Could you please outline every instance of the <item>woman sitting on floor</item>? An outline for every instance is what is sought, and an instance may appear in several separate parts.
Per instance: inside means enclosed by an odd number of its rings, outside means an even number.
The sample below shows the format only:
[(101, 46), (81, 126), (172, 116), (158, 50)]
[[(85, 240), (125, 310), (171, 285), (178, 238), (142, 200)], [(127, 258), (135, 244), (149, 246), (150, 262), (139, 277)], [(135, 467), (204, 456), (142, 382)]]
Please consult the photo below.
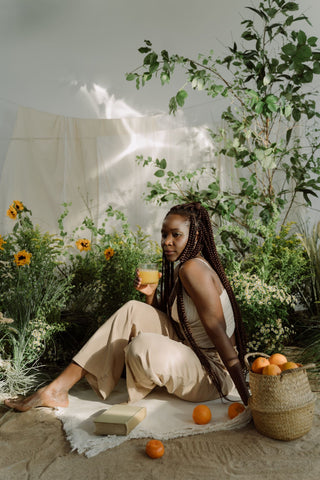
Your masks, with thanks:
[(165, 386), (168, 392), (188, 401), (201, 402), (227, 396), (234, 384), (244, 404), (247, 405), (249, 396), (243, 372), (243, 359), (245, 352), (245, 343), (242, 322), (236, 300), (217, 253), (210, 220), (207, 210), (199, 202), (174, 206), (167, 214), (162, 225), (161, 238), (163, 261), (159, 302), (156, 293), (157, 285), (142, 285), (137, 273), (134, 287), (145, 295), (146, 302), (130, 301), (113, 314), (95, 333), (73, 359), (72, 363), (52, 382), (26, 398), (9, 399), (4, 402), (7, 406), (23, 411), (39, 406), (56, 407), (67, 407), (69, 389), (84, 376), (99, 396), (106, 399), (115, 387), (125, 366), (129, 402), (134, 402), (148, 395), (155, 386)]

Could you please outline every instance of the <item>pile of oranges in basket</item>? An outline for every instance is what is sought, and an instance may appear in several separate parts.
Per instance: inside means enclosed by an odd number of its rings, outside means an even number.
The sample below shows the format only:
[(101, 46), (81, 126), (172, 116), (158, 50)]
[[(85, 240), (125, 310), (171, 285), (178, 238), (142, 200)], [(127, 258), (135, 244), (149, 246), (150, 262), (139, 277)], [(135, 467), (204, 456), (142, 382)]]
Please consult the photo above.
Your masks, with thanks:
[(280, 353), (273, 353), (269, 358), (260, 356), (256, 358), (253, 362), (251, 366), (251, 372), (264, 375), (280, 375), (283, 371), (301, 367), (301, 364), (300, 364), (287, 360), (286, 356)]

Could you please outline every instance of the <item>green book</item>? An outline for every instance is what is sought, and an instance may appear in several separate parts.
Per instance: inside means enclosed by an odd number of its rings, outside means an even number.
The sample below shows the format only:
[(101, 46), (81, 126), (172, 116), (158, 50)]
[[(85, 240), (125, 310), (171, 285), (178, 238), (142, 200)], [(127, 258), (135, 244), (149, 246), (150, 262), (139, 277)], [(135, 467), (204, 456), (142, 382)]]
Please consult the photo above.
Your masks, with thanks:
[(95, 428), (95, 433), (98, 435), (128, 435), (131, 431), (134, 428), (145, 418), (147, 412), (145, 407), (135, 406), (123, 404), (113, 405), (101, 414), (94, 418)]

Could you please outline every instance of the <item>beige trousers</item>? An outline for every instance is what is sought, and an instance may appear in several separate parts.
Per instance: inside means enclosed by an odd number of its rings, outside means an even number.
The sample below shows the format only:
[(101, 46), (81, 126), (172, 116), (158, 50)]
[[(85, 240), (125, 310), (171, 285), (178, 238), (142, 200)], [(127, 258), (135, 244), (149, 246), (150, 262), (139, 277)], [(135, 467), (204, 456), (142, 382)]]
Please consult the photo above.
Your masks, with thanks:
[[(185, 400), (196, 402), (209, 400), (219, 397), (217, 390), (203, 368), (198, 358), (191, 348), (179, 340), (167, 315), (151, 306), (141, 302), (132, 300), (128, 302), (111, 316), (95, 333), (73, 359), (78, 364), (87, 371), (86, 378), (92, 387), (101, 398), (106, 399), (120, 379), (124, 366), (126, 367), (126, 378), (129, 400), (133, 402), (143, 398), (157, 386), (166, 387), (167, 391)], [(227, 394), (232, 383), (228, 374), (220, 372), (223, 391)]]

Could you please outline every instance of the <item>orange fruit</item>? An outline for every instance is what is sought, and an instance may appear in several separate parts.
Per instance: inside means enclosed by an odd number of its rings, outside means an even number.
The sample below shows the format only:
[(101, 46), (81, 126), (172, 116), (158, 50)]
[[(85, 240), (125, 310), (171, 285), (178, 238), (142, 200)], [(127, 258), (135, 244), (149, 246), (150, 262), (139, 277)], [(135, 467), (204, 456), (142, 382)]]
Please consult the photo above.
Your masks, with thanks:
[(277, 353), (273, 353), (269, 358), (269, 360), (270, 364), (274, 364), (280, 366), (285, 363), (287, 362), (287, 358), (283, 354)]
[(234, 418), (245, 410), (245, 408), (243, 404), (239, 402), (235, 402), (231, 404), (228, 409), (228, 415), (230, 419), (232, 419)]
[(263, 357), (257, 357), (253, 362), (251, 366), (251, 368), (252, 372), (257, 373), (262, 373), (263, 368), (271, 363), (269, 361), (267, 358)]
[(203, 425), (209, 423), (212, 417), (210, 408), (208, 406), (204, 405), (198, 405), (194, 408), (192, 416), (195, 423)]
[(281, 365), (281, 370), (283, 371), (291, 369), (298, 368), (298, 365), (296, 363), (289, 361)]
[(145, 450), (147, 454), (149, 457), (154, 459), (162, 457), (164, 455), (165, 449), (163, 443), (159, 440), (152, 439), (147, 442)]
[(278, 375), (281, 373), (281, 369), (280, 366), (273, 364), (269, 364), (263, 368), (262, 373), (264, 375)]

